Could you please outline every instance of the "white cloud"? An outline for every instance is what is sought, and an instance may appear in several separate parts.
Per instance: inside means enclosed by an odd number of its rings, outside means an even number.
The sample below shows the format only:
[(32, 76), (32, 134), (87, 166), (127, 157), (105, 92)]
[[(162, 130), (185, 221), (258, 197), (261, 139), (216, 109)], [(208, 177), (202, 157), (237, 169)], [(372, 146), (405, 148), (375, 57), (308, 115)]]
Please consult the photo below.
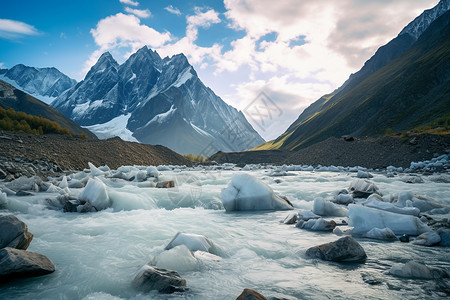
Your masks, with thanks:
[(125, 11), (131, 14), (133, 14), (140, 18), (147, 18), (151, 16), (151, 14), (150, 10), (147, 9), (143, 10), (137, 9), (133, 9), (129, 7), (127, 7), (126, 6)]
[(139, 4), (139, 2), (130, 0), (119, 0), (122, 4), (134, 6), (138, 6)]
[[(439, 0), (340, 0), (286, 0), (282, 1), (264, 0), (223, 0), (226, 11), (223, 15), (212, 9), (195, 8), (195, 14), (186, 18), (186, 35), (175, 40), (169, 33), (162, 33), (140, 23), (139, 19), (134, 16), (119, 14), (102, 19), (91, 32), (100, 48), (91, 57), (89, 64), (93, 64), (101, 53), (107, 50), (127, 47), (133, 52), (146, 43), (163, 56), (184, 52), (200, 74), (205, 74), (201, 79), (229, 103), (240, 109), (245, 108), (261, 91), (265, 91), (277, 104), (284, 113), (278, 120), (267, 121), (265, 130), (255, 128), (266, 138), (275, 138), (287, 128), (309, 104), (323, 95), (332, 91), (344, 82), (352, 72), (357, 71), (370, 56), (374, 54), (376, 49), (396, 36), (405, 26), (425, 9), (433, 7)], [(244, 33), (244, 36), (228, 41), (223, 45), (218, 42), (208, 47), (198, 45), (199, 28), (206, 28), (218, 23)], [(182, 13), (170, 4), (164, 9), (177, 15)], [(298, 42), (299, 36), (304, 40), (304, 44)], [(267, 33), (272, 37), (268, 40)]]
[(181, 15), (181, 11), (177, 8), (172, 6), (173, 5), (170, 5), (164, 8), (164, 9), (169, 12), (176, 15)]
[(117, 49), (123, 49), (128, 50), (125, 55), (128, 56), (130, 52), (134, 52), (145, 45), (148, 45), (153, 48), (159, 48), (167, 42), (171, 40), (171, 35), (167, 32), (161, 33), (152, 28), (140, 23), (140, 19), (133, 15), (126, 15), (122, 13), (118, 13), (118, 14), (107, 17), (99, 21), (95, 29), (90, 29), (95, 42), (99, 47), (90, 57), (86, 63), (83, 72), (86, 73), (93, 64), (94, 66), (100, 55), (106, 51)]
[(187, 17), (187, 21), (186, 36), (193, 41), (197, 40), (198, 31), (198, 27), (207, 28), (214, 24), (222, 22), (219, 17), (217, 12), (212, 9), (202, 12), (200, 8), (195, 8), (196, 14), (191, 16)]
[(205, 11), (199, 8), (195, 8), (195, 15), (189, 16), (186, 19), (187, 23), (186, 32), (186, 36), (182, 38), (174, 43), (165, 45), (157, 50), (163, 56), (169, 56), (180, 53), (183, 53), (189, 57), (190, 63), (197, 64), (201, 64), (206, 58), (221, 57), (222, 48), (219, 44), (214, 44), (210, 47), (202, 47), (194, 44), (198, 37), (198, 27), (207, 28), (214, 24), (220, 23), (221, 21), (217, 12), (212, 9)]
[(24, 35), (38, 35), (39, 33), (37, 29), (33, 26), (22, 22), (8, 19), (0, 19), (0, 37), (10, 39), (18, 38)]
[(3, 62), (0, 62), (0, 68), (3, 68), (5, 65)]

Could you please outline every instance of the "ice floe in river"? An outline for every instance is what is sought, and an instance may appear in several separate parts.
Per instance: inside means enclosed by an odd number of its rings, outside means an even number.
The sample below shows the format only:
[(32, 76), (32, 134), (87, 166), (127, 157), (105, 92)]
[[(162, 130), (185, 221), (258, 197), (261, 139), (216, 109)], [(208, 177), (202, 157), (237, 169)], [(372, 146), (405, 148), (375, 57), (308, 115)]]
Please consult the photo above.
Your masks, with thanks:
[[(11, 182), (0, 181), (0, 215), (14, 215), (27, 224), (34, 238), (28, 250), (46, 255), (54, 264), (57, 270), (50, 275), (0, 285), (0, 298), (55, 299), (234, 299), (246, 288), (251, 287), (267, 297), (320, 299), (339, 298), (353, 299), (370, 298), (386, 299), (411, 298), (432, 298), (449, 296), (450, 286), (448, 275), (450, 260), (448, 248), (450, 232), (450, 183), (448, 155), (427, 162), (413, 163), (406, 169), (391, 167), (384, 170), (370, 170), (360, 167), (322, 166), (293, 166), (247, 165), (242, 168), (232, 164), (190, 167), (182, 166), (123, 166), (114, 171), (106, 166), (90, 165), (82, 172), (67, 172), (65, 176), (43, 180), (37, 177), (17, 179)], [(361, 245), (368, 257), (356, 266), (343, 263), (330, 263), (307, 258), (306, 251), (312, 247), (334, 242), (339, 239), (338, 235), (351, 236)], [(411, 243), (402, 243), (397, 238), (408, 234)], [(170, 289), (171, 280), (177, 281), (181, 287)], [(176, 292), (169, 295), (157, 293), (161, 290)], [(157, 284), (146, 279), (158, 277)]]

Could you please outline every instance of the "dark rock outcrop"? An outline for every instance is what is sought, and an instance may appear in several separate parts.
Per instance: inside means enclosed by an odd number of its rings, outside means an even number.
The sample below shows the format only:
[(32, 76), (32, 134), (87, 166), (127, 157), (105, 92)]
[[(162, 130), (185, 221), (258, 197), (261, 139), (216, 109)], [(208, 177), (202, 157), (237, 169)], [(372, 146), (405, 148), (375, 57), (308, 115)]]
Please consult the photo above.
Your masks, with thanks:
[(186, 280), (181, 277), (176, 271), (166, 270), (146, 265), (143, 266), (134, 279), (132, 283), (133, 287), (139, 290), (144, 292), (148, 292), (152, 290), (156, 290), (160, 293), (164, 293), (168, 294), (176, 292), (182, 292), (186, 290)]
[(243, 291), (236, 299), (237, 300), (267, 300), (267, 298), (262, 295), (254, 290), (246, 288)]
[(55, 271), (55, 267), (49, 258), (43, 255), (33, 252), (6, 247), (0, 250), (0, 278), (3, 280), (7, 279), (8, 280), (16, 278), (33, 277), (49, 274)]
[(33, 238), (33, 234), (28, 231), (27, 225), (16, 217), (12, 215), (6, 216), (0, 216), (0, 248), (10, 247), (13, 248), (25, 250), (27, 249)]
[(341, 262), (357, 262), (364, 261), (367, 256), (362, 246), (354, 239), (352, 237), (346, 236), (334, 242), (324, 244), (310, 248), (306, 252), (306, 256), (313, 258), (318, 258), (323, 260)]

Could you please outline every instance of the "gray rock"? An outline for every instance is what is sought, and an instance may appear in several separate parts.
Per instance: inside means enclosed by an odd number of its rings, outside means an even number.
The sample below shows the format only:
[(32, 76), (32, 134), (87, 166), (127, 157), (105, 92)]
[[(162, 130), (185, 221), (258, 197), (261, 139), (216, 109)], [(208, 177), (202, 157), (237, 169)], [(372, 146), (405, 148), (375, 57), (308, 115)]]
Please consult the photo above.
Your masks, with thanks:
[(306, 256), (313, 258), (318, 258), (323, 260), (341, 262), (357, 262), (364, 261), (367, 256), (362, 246), (354, 239), (352, 237), (346, 236), (335, 241), (310, 248), (306, 251)]
[(297, 215), (296, 213), (292, 213), (287, 216), (286, 217), (283, 221), (283, 224), (295, 224), (297, 220)]
[(166, 293), (168, 294), (176, 292), (182, 292), (186, 290), (186, 280), (181, 277), (176, 271), (167, 270), (145, 265), (140, 269), (138, 273), (135, 277), (132, 283), (134, 288), (143, 292), (148, 292), (152, 290), (156, 290), (161, 293)]
[(45, 275), (55, 271), (55, 267), (49, 258), (43, 255), (33, 252), (6, 247), (0, 250), (0, 278), (4, 278), (8, 279), (26, 277), (32, 277)]
[(333, 231), (333, 230), (336, 226), (336, 222), (332, 220), (330, 221), (325, 220), (322, 218), (318, 218), (320, 219), (311, 219), (306, 222), (304, 222), (302, 226), (299, 228), (315, 231)]
[(255, 290), (245, 288), (243, 291), (236, 299), (237, 300), (266, 300), (268, 299), (261, 294), (255, 291)]
[(10, 247), (23, 250), (27, 249), (33, 238), (33, 234), (29, 233), (27, 230), (27, 225), (16, 217), (12, 215), (6, 216), (0, 216), (0, 248)]
[(440, 236), (437, 232), (433, 231), (428, 231), (418, 236), (412, 243), (417, 245), (430, 246), (437, 245), (441, 240)]
[(156, 185), (156, 188), (171, 188), (175, 187), (175, 184), (173, 180), (169, 181), (158, 182)]

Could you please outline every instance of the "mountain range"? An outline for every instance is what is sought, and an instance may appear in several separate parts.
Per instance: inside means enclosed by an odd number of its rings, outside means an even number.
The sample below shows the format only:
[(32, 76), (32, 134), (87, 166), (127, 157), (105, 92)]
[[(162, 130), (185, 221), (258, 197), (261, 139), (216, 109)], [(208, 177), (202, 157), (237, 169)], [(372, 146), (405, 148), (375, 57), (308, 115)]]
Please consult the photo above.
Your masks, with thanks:
[(63, 92), (76, 84), (75, 80), (70, 78), (55, 68), (38, 68), (26, 66), (22, 64), (19, 64), (10, 69), (0, 69), (0, 79), (9, 83), (19, 88), (29, 94), (38, 98), (48, 104), (50, 103)]
[(425, 11), (405, 27), (396, 38), (378, 49), (359, 71), (352, 75), (341, 87), (312, 103), (284, 133), (276, 139), (260, 145), (255, 150), (281, 149), (286, 150), (297, 150), (332, 137), (339, 137), (343, 135), (364, 136), (380, 135), (390, 131), (403, 132), (414, 129), (432, 122), (440, 118), (447, 118), (450, 112), (450, 76), (449, 72), (450, 56), (449, 14), (450, 0), (442, 0), (433, 8)]
[(184, 55), (180, 54), (162, 59), (156, 51), (143, 47), (131, 56), (120, 66), (109, 52), (103, 53), (81, 82), (77, 82), (54, 68), (39, 68), (17, 65), (10, 69), (0, 69), (0, 78), (43, 101), (49, 103), (68, 118), (93, 132), (101, 139), (118, 136), (125, 140), (151, 144), (161, 144), (183, 154), (197, 154), (210, 155), (218, 151), (243, 151), (265, 142), (248, 122), (242, 112), (227, 104), (210, 89), (204, 85)]
[(108, 52), (104, 53), (82, 81), (61, 94), (52, 104), (56, 108), (68, 117), (97, 134), (101, 139), (117, 135), (123, 139), (143, 143), (164, 145), (179, 153), (186, 154), (191, 153), (209, 155), (217, 151), (240, 151), (254, 147), (264, 141), (248, 122), (242, 113), (226, 103), (209, 88), (204, 85), (184, 55), (180, 54), (162, 59), (157, 52), (144, 46), (120, 66)]

